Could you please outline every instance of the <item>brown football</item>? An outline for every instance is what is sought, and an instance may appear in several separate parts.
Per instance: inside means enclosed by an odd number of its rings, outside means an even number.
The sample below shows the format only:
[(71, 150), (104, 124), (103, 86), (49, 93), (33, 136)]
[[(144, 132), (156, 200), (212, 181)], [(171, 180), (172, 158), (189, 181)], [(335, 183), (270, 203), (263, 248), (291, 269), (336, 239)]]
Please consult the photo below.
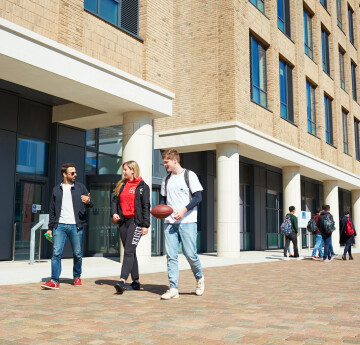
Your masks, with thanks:
[(173, 213), (173, 209), (169, 206), (167, 205), (161, 204), (159, 205), (158, 205), (153, 208), (152, 207), (151, 213), (155, 218), (160, 219), (166, 218), (168, 216)]

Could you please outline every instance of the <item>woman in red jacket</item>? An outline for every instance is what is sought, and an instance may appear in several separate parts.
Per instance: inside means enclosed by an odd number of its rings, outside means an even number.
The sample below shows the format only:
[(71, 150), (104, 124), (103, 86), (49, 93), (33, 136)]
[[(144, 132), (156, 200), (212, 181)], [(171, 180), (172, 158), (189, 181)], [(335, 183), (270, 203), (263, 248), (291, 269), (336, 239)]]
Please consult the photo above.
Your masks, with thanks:
[(128, 161), (122, 164), (123, 170), (122, 178), (117, 184), (114, 190), (114, 196), (111, 203), (111, 217), (113, 222), (119, 224), (120, 236), (124, 249), (124, 255), (121, 272), (120, 280), (115, 286), (117, 293), (122, 294), (126, 289), (125, 283), (131, 273), (132, 278), (131, 289), (136, 290), (140, 290), (138, 263), (136, 255), (136, 248), (142, 236), (147, 234), (150, 223), (150, 190), (148, 185), (144, 182), (139, 173), (139, 165), (134, 161)]

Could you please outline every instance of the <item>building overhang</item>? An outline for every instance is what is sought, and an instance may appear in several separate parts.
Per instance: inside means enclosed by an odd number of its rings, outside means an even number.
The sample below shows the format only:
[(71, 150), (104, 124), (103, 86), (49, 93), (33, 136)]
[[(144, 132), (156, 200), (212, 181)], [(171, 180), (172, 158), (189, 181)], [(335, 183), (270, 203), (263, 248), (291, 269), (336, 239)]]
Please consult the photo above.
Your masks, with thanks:
[[(105, 119), (105, 125), (121, 123), (123, 113), (134, 111), (141, 111), (150, 113), (153, 118), (172, 116), (172, 101), (174, 97), (173, 93), (109, 65), (99, 61), (68, 47), (1, 18), (0, 19), (0, 78), (14, 83), (68, 100), (73, 103), (84, 106), (81, 117), (70, 119), (61, 119), (61, 111), (57, 111), (58, 121), (86, 128), (103, 127)], [(89, 114), (84, 113), (85, 108), (90, 109)], [(88, 121), (92, 117), (96, 117), (96, 121)]]
[(230, 143), (238, 144), (240, 155), (260, 162), (280, 168), (288, 166), (299, 166), (301, 175), (320, 181), (333, 180), (337, 180), (340, 187), (349, 190), (360, 189), (360, 176), (354, 174), (315, 156), (292, 146), (252, 128), (237, 121), (233, 121), (193, 127), (188, 129), (182, 129), (163, 131), (155, 133), (154, 144), (154, 149), (162, 149), (175, 148), (181, 153), (212, 150), (216, 150), (217, 144)]

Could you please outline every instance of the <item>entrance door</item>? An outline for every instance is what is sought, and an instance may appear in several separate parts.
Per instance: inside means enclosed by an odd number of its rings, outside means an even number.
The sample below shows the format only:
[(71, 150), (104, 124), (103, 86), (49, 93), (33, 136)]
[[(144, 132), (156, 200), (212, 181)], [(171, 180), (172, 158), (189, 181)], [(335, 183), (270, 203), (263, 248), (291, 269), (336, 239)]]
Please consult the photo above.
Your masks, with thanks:
[(87, 179), (88, 189), (95, 206), (89, 210), (88, 237), (87, 238), (87, 254), (91, 256), (120, 256), (120, 245), (119, 230), (117, 225), (112, 224), (110, 216), (110, 209), (111, 201), (116, 183), (121, 177), (112, 175), (101, 175), (97, 176), (88, 176)]
[[(25, 260), (29, 259), (30, 251), (30, 236), (31, 228), (39, 222), (39, 214), (44, 212), (45, 190), (45, 183), (39, 182), (35, 182), (27, 180), (23, 180), (19, 178), (16, 183), (15, 215), (14, 220), (16, 225), (15, 228), (14, 241), (15, 239), (14, 248), (14, 260)], [(35, 253), (36, 258), (38, 255), (40, 233), (38, 229), (36, 232)]]
[[(163, 233), (164, 221), (151, 216), (151, 241), (152, 255), (154, 256), (158, 256), (163, 254)], [(152, 191), (152, 208), (159, 204), (159, 189), (157, 188), (153, 188)]]

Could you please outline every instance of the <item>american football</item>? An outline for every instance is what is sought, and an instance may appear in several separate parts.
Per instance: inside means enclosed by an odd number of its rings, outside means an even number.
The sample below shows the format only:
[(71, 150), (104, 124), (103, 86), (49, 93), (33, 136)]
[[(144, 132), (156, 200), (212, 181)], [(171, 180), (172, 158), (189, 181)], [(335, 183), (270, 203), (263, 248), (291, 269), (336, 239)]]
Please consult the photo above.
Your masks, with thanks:
[(169, 206), (167, 205), (162, 204), (155, 206), (151, 211), (151, 213), (155, 218), (160, 219), (166, 218), (168, 216), (173, 213), (173, 209)]

